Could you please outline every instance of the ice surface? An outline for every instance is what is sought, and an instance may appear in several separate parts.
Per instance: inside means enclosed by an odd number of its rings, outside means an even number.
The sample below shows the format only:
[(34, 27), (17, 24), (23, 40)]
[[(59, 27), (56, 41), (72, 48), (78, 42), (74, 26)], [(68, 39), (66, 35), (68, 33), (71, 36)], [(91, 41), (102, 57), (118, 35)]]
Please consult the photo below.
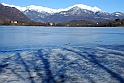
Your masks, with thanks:
[(105, 46), (101, 45), (103, 46), (83, 46), (77, 47), (79, 46), (71, 47), (67, 47), (51, 48), (37, 49), (37, 50), (22, 52), (16, 52), (9, 54), (1, 54), (0, 57), (0, 83), (123, 83), (124, 81), (124, 51), (116, 49), (114, 48), (117, 47), (121, 47), (121, 49), (124, 49), (124, 46), (118, 45), (114, 46), (110, 45)]
[(15, 51), (19, 50), (18, 51), (34, 49), (46, 47), (51, 47), (68, 46), (74, 46), (91, 45), (124, 45), (124, 28), (90, 28), (73, 27), (38, 27), (22, 27), (4, 26), (0, 26), (0, 52)]
[(0, 29), (0, 83), (124, 83), (124, 32), (124, 28), (75, 28), (69, 27), (71, 28), (49, 27), (11, 27), (1, 26)]

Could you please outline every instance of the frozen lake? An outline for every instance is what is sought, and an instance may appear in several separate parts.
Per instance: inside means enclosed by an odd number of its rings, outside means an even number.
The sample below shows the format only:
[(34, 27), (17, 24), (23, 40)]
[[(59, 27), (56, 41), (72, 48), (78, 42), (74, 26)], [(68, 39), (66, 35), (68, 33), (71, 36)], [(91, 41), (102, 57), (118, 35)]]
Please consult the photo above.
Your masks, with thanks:
[(27, 26), (29, 27), (21, 26), (20, 27), (14, 26), (0, 26), (0, 83), (124, 83), (124, 28), (115, 27), (115, 28), (109, 28), (100, 27), (96, 28), (84, 27), (83, 28), (79, 27), (33, 27)]
[(69, 27), (24, 27), (26, 26), (22, 27), (4, 26), (1, 26), (0, 29), (0, 51), (7, 51), (27, 49), (34, 49), (46, 47), (56, 47), (68, 45), (69, 46), (74, 46), (91, 45), (124, 45), (124, 28), (93, 28), (85, 27), (87, 28)]

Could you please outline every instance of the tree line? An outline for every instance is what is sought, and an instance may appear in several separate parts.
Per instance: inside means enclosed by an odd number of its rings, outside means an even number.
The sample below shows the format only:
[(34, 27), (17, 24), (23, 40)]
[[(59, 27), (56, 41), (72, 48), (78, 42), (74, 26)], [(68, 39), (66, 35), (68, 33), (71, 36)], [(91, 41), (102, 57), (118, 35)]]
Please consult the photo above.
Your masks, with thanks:
[(63, 23), (54, 23), (50, 22), (46, 23), (38, 22), (18, 22), (18, 20), (15, 24), (14, 22), (9, 20), (10, 21), (6, 20), (0, 20), (0, 25), (11, 26), (54, 26), (69, 27), (123, 27), (124, 25), (124, 19), (116, 19), (113, 21), (111, 21), (107, 20), (109, 21), (95, 22), (87, 20), (73, 20), (69, 22)]

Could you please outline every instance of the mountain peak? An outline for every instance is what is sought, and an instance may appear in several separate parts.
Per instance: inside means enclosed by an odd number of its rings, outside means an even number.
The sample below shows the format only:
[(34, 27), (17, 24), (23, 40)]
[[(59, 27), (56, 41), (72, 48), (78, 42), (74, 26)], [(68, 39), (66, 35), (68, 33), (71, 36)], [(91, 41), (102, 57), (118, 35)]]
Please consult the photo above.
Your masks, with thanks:
[(54, 9), (46, 7), (38, 6), (32, 5), (24, 7), (17, 6), (13, 5), (9, 5), (9, 4), (2, 3), (2, 5), (7, 6), (14, 7), (20, 10), (20, 11), (31, 10), (39, 12), (44, 12), (51, 13), (55, 13), (63, 11), (67, 11), (74, 7), (80, 7), (78, 8), (89, 10), (95, 12), (102, 11), (102, 10), (95, 6), (95, 7), (88, 6), (83, 4), (76, 4), (67, 8)]
[(27, 10), (31, 10), (39, 12), (43, 12), (54, 13), (55, 9), (53, 9), (45, 7), (39, 6), (31, 5), (26, 7)]
[(94, 12), (103, 11), (101, 9), (95, 6), (93, 7), (82, 4), (76, 4), (73, 6), (70, 7), (80, 7), (78, 8), (89, 10)]

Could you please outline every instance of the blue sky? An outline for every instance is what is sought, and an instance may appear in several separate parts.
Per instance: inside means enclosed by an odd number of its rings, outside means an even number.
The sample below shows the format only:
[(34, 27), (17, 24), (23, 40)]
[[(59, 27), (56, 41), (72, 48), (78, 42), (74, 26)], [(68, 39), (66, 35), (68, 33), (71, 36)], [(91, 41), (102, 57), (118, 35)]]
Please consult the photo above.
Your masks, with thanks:
[(124, 13), (124, 0), (0, 0), (0, 3), (12, 4), (18, 6), (25, 6), (34, 5), (46, 7), (57, 9), (60, 8), (65, 8), (71, 6), (75, 4), (84, 4), (90, 6), (96, 6), (103, 10), (103, 11), (110, 12), (110, 13), (119, 11)]

